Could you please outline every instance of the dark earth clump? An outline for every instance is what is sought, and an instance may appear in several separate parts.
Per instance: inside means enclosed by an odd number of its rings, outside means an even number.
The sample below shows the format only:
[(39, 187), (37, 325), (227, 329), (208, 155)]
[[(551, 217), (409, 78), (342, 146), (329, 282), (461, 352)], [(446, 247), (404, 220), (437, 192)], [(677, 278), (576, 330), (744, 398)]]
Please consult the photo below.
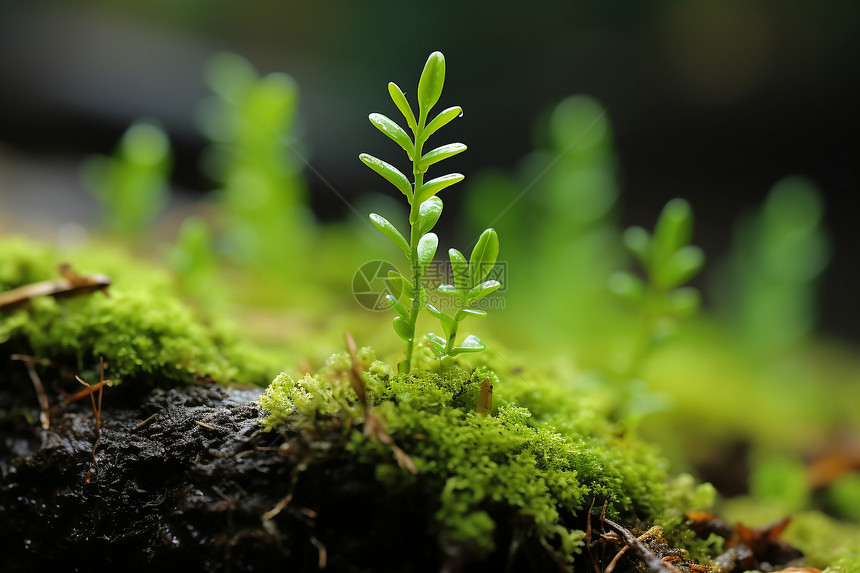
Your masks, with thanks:
[[(439, 571), (442, 559), (438, 538), (428, 534), (426, 525), (433, 516), (432, 496), (386, 492), (374, 478), (374, 467), (358, 465), (332, 446), (325, 457), (303, 447), (276, 434), (261, 433), (255, 400), (260, 391), (227, 389), (212, 385), (153, 391), (136, 408), (109, 408), (110, 394), (106, 395), (99, 440), (94, 459), (95, 421), (88, 399), (60, 414), (53, 412), (50, 430), (40, 429), (31, 387), (26, 415), (12, 405), (20, 401), (7, 390), (0, 392), (0, 529), (3, 533), (0, 571), (152, 571), (158, 569), (192, 571), (317, 571), (323, 563), (327, 571)], [(282, 510), (267, 520), (264, 514), (278, 508)], [(333, 445), (339, 438), (334, 436), (320, 443)]]

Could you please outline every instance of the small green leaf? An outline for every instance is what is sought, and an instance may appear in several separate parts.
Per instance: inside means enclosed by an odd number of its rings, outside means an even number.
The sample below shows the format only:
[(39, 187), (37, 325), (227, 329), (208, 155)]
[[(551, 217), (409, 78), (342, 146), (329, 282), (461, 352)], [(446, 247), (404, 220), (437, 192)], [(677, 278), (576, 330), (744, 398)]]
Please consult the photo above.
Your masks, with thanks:
[(396, 316), (393, 321), (393, 327), (397, 335), (402, 339), (406, 341), (410, 340), (414, 338), (414, 329), (407, 320), (400, 316)]
[(417, 124), (412, 110), (402, 90), (394, 83), (390, 82), (388, 85), (388, 90), (391, 97), (398, 109), (407, 121), (407, 124), (414, 133), (417, 131)]
[(626, 247), (639, 261), (645, 268), (650, 268), (650, 258), (651, 238), (648, 232), (643, 228), (636, 226), (627, 229), (623, 235), (623, 241)]
[(427, 233), (420, 238), (417, 248), (418, 260), (421, 270), (421, 274), (424, 275), (429, 265), (433, 261), (438, 244), (438, 237), (433, 233)]
[(362, 162), (396, 187), (412, 202), (412, 187), (405, 175), (393, 166), (377, 158), (363, 152), (359, 157)]
[(478, 300), (488, 295), (498, 289), (501, 285), (497, 280), (489, 280), (478, 285), (471, 289), (465, 297), (469, 300)]
[(654, 281), (657, 287), (667, 291), (685, 283), (695, 275), (704, 266), (704, 253), (699, 247), (693, 246), (685, 246), (673, 254), (660, 268), (656, 270)]
[(457, 315), (459, 316), (461, 314), (465, 316), (483, 317), (487, 315), (487, 312), (483, 310), (466, 308), (458, 309)]
[(408, 258), (410, 258), (411, 254), (410, 248), (406, 240), (393, 224), (383, 217), (372, 212), (369, 216), (374, 225), (393, 242), (402, 249)]
[(651, 250), (651, 260), (654, 267), (659, 268), (679, 249), (689, 244), (692, 232), (693, 219), (692, 210), (689, 204), (684, 199), (673, 199), (666, 204), (661, 213), (654, 231)]
[(449, 123), (454, 119), (461, 116), (463, 112), (461, 107), (457, 106), (453, 106), (446, 109), (441, 112), (427, 125), (422, 133), (424, 140), (428, 138), (439, 129)]
[(385, 295), (385, 299), (394, 310), (407, 321), (410, 317), (410, 313), (406, 306), (394, 296), (389, 294)]
[(476, 285), (488, 275), (495, 265), (499, 250), (499, 243), (497, 233), (491, 228), (484, 231), (480, 237), (470, 256), (469, 266), (469, 270), (471, 285)]
[(419, 215), (418, 219), (419, 227), (419, 234), (423, 235), (431, 231), (440, 217), (443, 207), (443, 203), (438, 197), (434, 196), (419, 204)]
[(426, 63), (419, 80), (418, 91), (418, 95), (419, 109), (423, 112), (422, 115), (426, 117), (426, 113), (438, 102), (443, 88), (445, 76), (445, 59), (441, 52), (436, 51), (431, 54)]
[(468, 271), (468, 263), (462, 253), (456, 249), (453, 248), (448, 251), (454, 278), (454, 285), (461, 291), (469, 290), (470, 286)]
[(403, 305), (407, 307), (411, 305), (410, 297), (412, 292), (412, 284), (408, 279), (398, 272), (392, 270), (388, 272), (387, 281), (389, 290)]
[(424, 172), (433, 164), (460, 153), (466, 150), (467, 148), (463, 143), (453, 143), (441, 146), (428, 152), (422, 156), (419, 162), (419, 171)]
[(620, 298), (635, 305), (640, 306), (644, 304), (646, 293), (645, 286), (642, 280), (629, 272), (623, 271), (619, 271), (611, 275), (609, 279), (609, 287), (610, 291)]
[(386, 116), (377, 113), (373, 113), (368, 116), (372, 124), (383, 133), (397, 143), (407, 154), (410, 160), (413, 160), (414, 145), (407, 133), (397, 124)]
[(426, 337), (428, 341), (428, 345), (431, 350), (436, 358), (442, 358), (445, 354), (446, 339), (440, 336), (433, 333), (428, 333)]
[(429, 304), (425, 307), (430, 314), (439, 320), (447, 337), (450, 338), (456, 327), (456, 321), (451, 317), (436, 308), (435, 306)]
[(444, 294), (451, 295), (461, 296), (465, 293), (462, 290), (458, 289), (453, 285), (442, 284), (437, 288), (437, 292)]
[(479, 352), (485, 350), (486, 348), (483, 342), (479, 338), (474, 335), (468, 335), (460, 346), (455, 347), (449, 354), (453, 356), (463, 353)]
[(457, 173), (442, 176), (431, 180), (423, 184), (416, 195), (420, 203), (423, 202), (435, 195), (442, 190), (450, 186), (463, 180), (464, 175)]

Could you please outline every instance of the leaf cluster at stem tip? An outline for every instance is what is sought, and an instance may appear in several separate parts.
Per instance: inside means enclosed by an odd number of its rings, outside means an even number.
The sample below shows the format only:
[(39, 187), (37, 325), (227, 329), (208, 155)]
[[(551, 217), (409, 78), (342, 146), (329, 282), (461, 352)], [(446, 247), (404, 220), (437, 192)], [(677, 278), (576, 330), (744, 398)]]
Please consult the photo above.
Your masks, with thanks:
[(389, 221), (376, 213), (370, 214), (370, 220), (384, 235), (403, 251), (411, 266), (411, 277), (391, 270), (388, 279), (391, 293), (385, 298), (397, 314), (393, 322), (394, 330), (407, 344), (403, 370), (410, 371), (415, 339), (415, 327), (419, 313), (424, 308), (441, 321), (445, 337), (428, 334), (429, 346), (437, 357), (455, 356), (460, 353), (484, 350), (484, 344), (474, 335), (467, 337), (460, 346), (455, 346), (458, 323), (466, 316), (484, 316), (485, 312), (469, 307), (476, 301), (500, 287), (498, 280), (483, 281), (494, 267), (498, 253), (498, 238), (494, 230), (488, 229), (482, 234), (468, 262), (458, 250), (452, 249), (448, 252), (454, 269), (455, 285), (441, 285), (438, 292), (456, 297), (457, 313), (451, 318), (427, 303), (427, 295), (422, 280), (438, 248), (438, 237), (432, 231), (442, 212), (443, 204), (437, 193), (465, 179), (461, 173), (451, 173), (425, 181), (425, 173), (432, 166), (467, 149), (463, 143), (450, 143), (425, 152), (424, 145), (430, 136), (463, 113), (459, 106), (446, 108), (429, 121), (430, 112), (440, 99), (444, 83), (446, 66), (444, 56), (439, 52), (433, 52), (428, 59), (419, 80), (417, 91), (417, 116), (401, 88), (392, 82), (388, 84), (389, 95), (404, 119), (412, 135), (390, 118), (377, 112), (369, 115), (370, 122), (404, 151), (412, 166), (412, 181), (393, 165), (366, 153), (359, 155), (360, 160), (404, 195), (410, 205), (408, 238)]
[(653, 235), (641, 227), (630, 227), (623, 235), (625, 246), (641, 264), (647, 276), (647, 282), (629, 272), (624, 271), (616, 273), (610, 278), (610, 288), (617, 295), (638, 307), (651, 318), (667, 317), (682, 318), (695, 312), (699, 305), (699, 295), (695, 288), (682, 286), (700, 271), (704, 264), (704, 254), (700, 248), (689, 244), (692, 235), (693, 217), (691, 206), (684, 199), (673, 199), (666, 204), (657, 222)]

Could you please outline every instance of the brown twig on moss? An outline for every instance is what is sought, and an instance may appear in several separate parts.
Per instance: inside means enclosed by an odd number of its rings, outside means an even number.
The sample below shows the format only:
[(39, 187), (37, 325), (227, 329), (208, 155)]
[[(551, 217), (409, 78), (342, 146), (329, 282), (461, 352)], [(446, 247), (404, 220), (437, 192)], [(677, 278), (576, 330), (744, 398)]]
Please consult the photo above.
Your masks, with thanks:
[(55, 298), (65, 298), (101, 291), (107, 295), (107, 289), (111, 283), (111, 279), (105, 275), (97, 274), (82, 276), (77, 274), (68, 263), (63, 263), (58, 267), (63, 278), (44, 281), (28, 284), (15, 289), (0, 293), (0, 310), (9, 311), (27, 307), (34, 298), (45, 296), (51, 296)]
[(356, 393), (364, 413), (364, 435), (375, 439), (383, 444), (391, 446), (393, 455), (398, 465), (413, 474), (417, 474), (418, 470), (410, 456), (398, 446), (394, 442), (385, 429), (383, 421), (373, 413), (367, 398), (367, 389), (363, 377), (361, 365), (358, 359), (356, 343), (350, 332), (345, 332), (344, 336), (351, 361), (350, 382)]

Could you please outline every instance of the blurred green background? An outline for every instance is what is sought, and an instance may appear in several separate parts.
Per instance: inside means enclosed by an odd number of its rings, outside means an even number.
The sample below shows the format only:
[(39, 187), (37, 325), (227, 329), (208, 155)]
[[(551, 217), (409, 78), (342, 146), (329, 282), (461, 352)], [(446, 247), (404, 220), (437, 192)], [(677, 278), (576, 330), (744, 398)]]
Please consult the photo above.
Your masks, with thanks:
[[(202, 71), (212, 54), (229, 49), (248, 59), (262, 72), (290, 73), (300, 87), (299, 126), (307, 158), (324, 179), (350, 202), (381, 185), (355, 158), (361, 150), (381, 155), (389, 148), (366, 122), (369, 111), (394, 112), (386, 106), (385, 83), (392, 79), (409, 90), (416, 71), (431, 50), (442, 50), (450, 62), (444, 105), (462, 105), (466, 117), (450, 126), (446, 136), (469, 144), (469, 152), (452, 160), (452, 168), (473, 177), (489, 167), (511, 168), (534, 147), (536, 120), (564, 96), (587, 93), (605, 105), (613, 127), (624, 225), (651, 223), (668, 198), (685, 196), (699, 215), (697, 239), (715, 262), (732, 244), (727, 222), (758, 205), (774, 182), (791, 173), (806, 176), (821, 188), (827, 206), (824, 218), (834, 237), (833, 262), (821, 285), (823, 325), (832, 334), (858, 339), (860, 326), (849, 309), (860, 286), (855, 254), (859, 246), (854, 224), (860, 205), (859, 99), (860, 11), (856, 2), (798, 2), (721, 0), (606, 3), (575, 1), (512, 3), (283, 2), (260, 0), (249, 2), (8, 2), (0, 7), (0, 196), (3, 225), (20, 224), (47, 233), (66, 220), (92, 222), (97, 216), (77, 177), (77, 162), (93, 152), (108, 153), (129, 124), (140, 117), (152, 117), (165, 126), (176, 152), (171, 178), (181, 197), (194, 197), (215, 186), (197, 167), (205, 143), (194, 123), (195, 109), (208, 92)], [(308, 172), (308, 195), (313, 212), (323, 220), (342, 220), (355, 216), (321, 178)], [(447, 200), (449, 214), (464, 193), (454, 193)]]

